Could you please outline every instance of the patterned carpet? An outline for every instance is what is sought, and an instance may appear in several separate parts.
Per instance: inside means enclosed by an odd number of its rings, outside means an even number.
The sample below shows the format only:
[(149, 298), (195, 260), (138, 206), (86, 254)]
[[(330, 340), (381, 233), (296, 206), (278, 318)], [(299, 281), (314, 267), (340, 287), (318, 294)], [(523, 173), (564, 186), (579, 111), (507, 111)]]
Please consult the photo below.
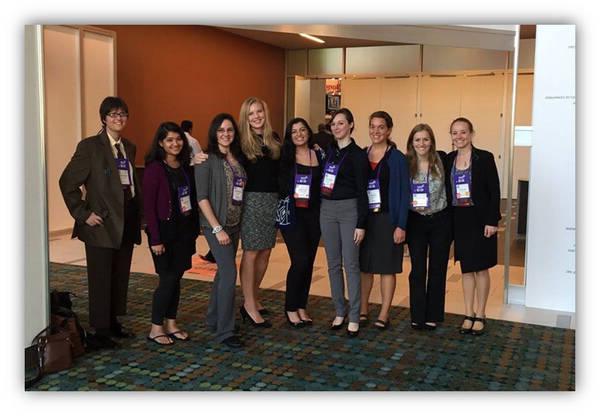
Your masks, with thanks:
[[(359, 337), (351, 339), (343, 331), (335, 332), (327, 329), (334, 309), (329, 298), (311, 297), (308, 306), (316, 325), (295, 330), (286, 323), (283, 313), (283, 293), (270, 290), (263, 291), (266, 307), (275, 312), (271, 329), (256, 329), (241, 323), (241, 335), (247, 346), (242, 352), (231, 352), (227, 347), (214, 343), (203, 322), (211, 283), (188, 280), (183, 280), (180, 311), (178, 320), (194, 339), (166, 349), (145, 340), (149, 327), (150, 303), (157, 280), (155, 276), (138, 273), (132, 273), (129, 294), (129, 315), (122, 322), (136, 333), (136, 338), (124, 343), (121, 349), (89, 353), (77, 359), (72, 369), (46, 376), (30, 390), (68, 391), (87, 390), (175, 390), (326, 391), (351, 391), (532, 390), (575, 390), (575, 331), (495, 320), (488, 320), (488, 332), (480, 337), (460, 335), (456, 329), (461, 323), (461, 316), (447, 314), (444, 325), (432, 332), (413, 331), (409, 326), (409, 310), (395, 306), (392, 311), (392, 327), (384, 332), (369, 326), (362, 328)], [(79, 266), (50, 264), (50, 287), (70, 291), (80, 296), (74, 300), (74, 308), (87, 328), (86, 269)], [(370, 313), (373, 320), (377, 308), (374, 304)]]

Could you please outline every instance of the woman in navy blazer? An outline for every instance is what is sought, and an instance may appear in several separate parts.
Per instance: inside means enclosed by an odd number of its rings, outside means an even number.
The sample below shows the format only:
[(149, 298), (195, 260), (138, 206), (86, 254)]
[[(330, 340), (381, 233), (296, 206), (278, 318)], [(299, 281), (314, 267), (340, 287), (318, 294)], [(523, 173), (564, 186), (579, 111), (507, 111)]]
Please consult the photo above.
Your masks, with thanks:
[(147, 156), (143, 182), (144, 216), (147, 224), (146, 231), (156, 272), (159, 276), (159, 284), (154, 293), (152, 308), (152, 324), (148, 340), (161, 345), (172, 345), (175, 340), (186, 341), (190, 339), (189, 334), (177, 327), (176, 318), (180, 294), (180, 281), (184, 271), (191, 268), (191, 257), (195, 252), (195, 241), (199, 233), (198, 212), (194, 175), (189, 165), (190, 147), (180, 127), (174, 122), (164, 122), (158, 127), (150, 150)]
[[(500, 188), (498, 174), (493, 154), (487, 151), (475, 148), (472, 143), (475, 131), (471, 122), (463, 117), (455, 119), (451, 124), (450, 133), (456, 150), (448, 154), (445, 160), (446, 181), (452, 200), (447, 202), (452, 206), (454, 222), (455, 260), (459, 260), (461, 267), (463, 291), (465, 306), (465, 317), (460, 332), (464, 334), (482, 335), (485, 327), (485, 311), (490, 288), (489, 269), (497, 264), (497, 240), (498, 222), (501, 218), (500, 211)], [(473, 309), (476, 295), (478, 310)]]
[(381, 274), (381, 294), (382, 302), (379, 314), (374, 326), (381, 330), (387, 329), (390, 321), (389, 312), (396, 285), (396, 274), (402, 272), (405, 235), (408, 213), (410, 196), (408, 166), (404, 155), (389, 138), (393, 127), (393, 120), (386, 111), (376, 111), (369, 117), (369, 136), (373, 144), (366, 149), (370, 167), (368, 187), (369, 211), (365, 237), (360, 249), (361, 291), (361, 304), (360, 321), (365, 324), (368, 320), (368, 301), (372, 288), (374, 274)]

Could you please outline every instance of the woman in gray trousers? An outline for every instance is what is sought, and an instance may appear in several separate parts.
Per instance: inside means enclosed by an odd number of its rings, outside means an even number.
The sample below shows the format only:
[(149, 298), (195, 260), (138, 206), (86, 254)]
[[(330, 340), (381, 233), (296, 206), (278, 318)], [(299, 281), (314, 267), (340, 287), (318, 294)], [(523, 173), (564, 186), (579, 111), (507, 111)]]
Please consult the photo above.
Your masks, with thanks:
[[(322, 199), (320, 215), (321, 230), (326, 252), (331, 289), (336, 315), (331, 325), (332, 330), (340, 329), (343, 325), (347, 313), (349, 322), (347, 332), (350, 337), (358, 335), (359, 327), (361, 277), (359, 267), (359, 246), (364, 237), (368, 212), (367, 184), (368, 172), (368, 161), (366, 153), (357, 145), (351, 135), (354, 128), (353, 114), (345, 107), (333, 113), (331, 127), (335, 140), (328, 148), (321, 184), (321, 195)], [(342, 259), (348, 287), (349, 307), (346, 308), (344, 276), (342, 270)]]
[(237, 270), (235, 261), (239, 238), (242, 209), (243, 190), (247, 179), (241, 160), (242, 156), (238, 129), (233, 116), (222, 113), (216, 116), (210, 124), (208, 136), (208, 158), (205, 163), (195, 165), (195, 174), (198, 204), (201, 212), (200, 223), (204, 234), (218, 266), (211, 294), (206, 321), (210, 330), (215, 333), (217, 342), (221, 342), (231, 348), (236, 349), (243, 347), (243, 343), (235, 333), (235, 284), (237, 276)]

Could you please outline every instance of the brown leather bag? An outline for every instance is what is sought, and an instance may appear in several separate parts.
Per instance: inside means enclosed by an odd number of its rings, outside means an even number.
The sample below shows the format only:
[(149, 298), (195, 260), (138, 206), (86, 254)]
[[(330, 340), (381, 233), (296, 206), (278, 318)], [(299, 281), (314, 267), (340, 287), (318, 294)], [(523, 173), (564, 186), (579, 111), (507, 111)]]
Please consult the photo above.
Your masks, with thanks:
[(51, 328), (59, 328), (69, 333), (72, 349), (72, 354), (74, 358), (78, 357), (84, 354), (85, 350), (77, 326), (76, 319), (72, 317), (66, 317), (59, 315), (55, 314), (51, 314)]
[(72, 349), (72, 343), (70, 339), (70, 333), (65, 330), (60, 330), (55, 334), (42, 335), (51, 331), (51, 325), (40, 332), (31, 343), (37, 346), (38, 356), (40, 356), (42, 373), (45, 374), (61, 371), (71, 367), (73, 362)]

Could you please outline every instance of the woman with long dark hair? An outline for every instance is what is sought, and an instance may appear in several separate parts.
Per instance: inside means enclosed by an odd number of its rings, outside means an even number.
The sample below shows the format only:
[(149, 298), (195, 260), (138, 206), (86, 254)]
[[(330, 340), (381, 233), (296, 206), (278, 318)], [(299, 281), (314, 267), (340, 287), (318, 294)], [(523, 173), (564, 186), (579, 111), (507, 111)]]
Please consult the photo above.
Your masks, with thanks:
[(295, 118), (288, 122), (285, 133), (281, 156), (279, 189), (280, 197), (287, 202), (288, 210), (294, 213), (285, 221), (280, 221), (280, 229), (287, 248), (291, 263), (287, 275), (286, 284), (285, 311), (287, 320), (292, 327), (299, 327), (312, 324), (312, 320), (306, 311), (308, 296), (312, 278), (313, 266), (321, 233), (319, 222), (321, 167), (321, 158), (320, 153), (313, 150), (313, 133), (305, 119)]
[(452, 233), (452, 217), (449, 211), (449, 198), (445, 184), (445, 171), (442, 162), (446, 156), (444, 152), (436, 151), (435, 135), (428, 124), (418, 124), (410, 132), (407, 143), (407, 156), (411, 181), (411, 201), (408, 221), (407, 240), (411, 258), (411, 271), (409, 276), (411, 323), (412, 329), (435, 329), (439, 323), (444, 321), (446, 277)]
[(198, 210), (195, 201), (195, 186), (193, 173), (189, 165), (190, 155), (190, 147), (180, 127), (175, 122), (163, 122), (158, 128), (147, 156), (143, 182), (144, 216), (147, 224), (146, 231), (156, 272), (159, 276), (159, 284), (154, 293), (152, 307), (152, 323), (148, 340), (161, 345), (172, 345), (175, 340), (186, 341), (190, 339), (189, 334), (177, 326), (176, 317), (180, 295), (180, 282), (184, 271), (191, 268), (191, 257), (195, 252), (195, 242), (198, 235)]
[(233, 116), (224, 112), (215, 116), (210, 125), (208, 135), (208, 159), (203, 163), (195, 166), (198, 205), (201, 211), (200, 221), (203, 231), (217, 264), (217, 273), (215, 277), (207, 314), (207, 324), (210, 330), (214, 332), (217, 342), (221, 342), (233, 349), (241, 348), (244, 344), (235, 333), (235, 284), (237, 276), (236, 255), (240, 233), (244, 190), (247, 180), (246, 173), (241, 163), (242, 157), (239, 132)]

